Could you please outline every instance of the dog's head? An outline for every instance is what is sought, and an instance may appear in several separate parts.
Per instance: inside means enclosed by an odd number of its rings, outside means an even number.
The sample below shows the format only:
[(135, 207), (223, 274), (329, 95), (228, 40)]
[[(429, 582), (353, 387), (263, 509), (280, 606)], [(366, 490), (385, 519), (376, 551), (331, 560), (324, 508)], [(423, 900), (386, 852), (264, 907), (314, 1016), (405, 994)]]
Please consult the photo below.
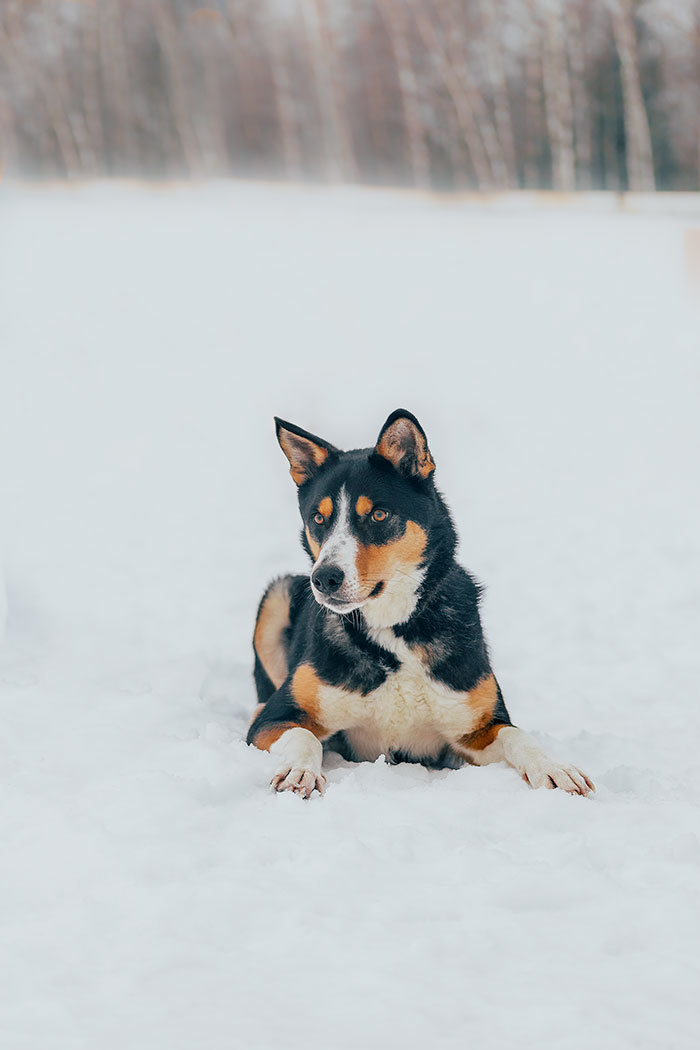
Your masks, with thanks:
[(361, 607), (369, 625), (377, 628), (405, 622), (414, 610), (430, 569), (454, 550), (454, 533), (448, 512), (433, 484), (434, 463), (423, 428), (411, 413), (399, 409), (388, 417), (373, 448), (343, 452), (325, 441), (289, 423), (276, 419), (278, 440), (290, 464), (290, 472), (297, 486), (303, 523), (302, 542), (315, 563), (310, 576), (313, 595), (320, 604), (343, 615)]

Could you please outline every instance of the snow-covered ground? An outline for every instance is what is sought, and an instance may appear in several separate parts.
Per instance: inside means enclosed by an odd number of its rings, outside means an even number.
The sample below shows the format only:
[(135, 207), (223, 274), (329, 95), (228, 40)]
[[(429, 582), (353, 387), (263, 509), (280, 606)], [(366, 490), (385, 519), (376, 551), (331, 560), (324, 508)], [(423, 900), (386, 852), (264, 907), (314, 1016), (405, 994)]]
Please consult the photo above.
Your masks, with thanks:
[[(0, 677), (0, 1040), (8, 1050), (187, 1050), (425, 1047), (679, 1048), (697, 1047), (700, 930), (699, 705), (700, 512), (697, 474), (700, 314), (687, 295), (683, 242), (691, 218), (517, 209), (494, 211), (403, 195), (242, 187), (33, 189), (7, 186), (0, 195), (0, 544), (7, 608)], [(505, 767), (430, 773), (418, 767), (331, 762), (327, 795), (308, 802), (269, 793), (270, 759), (242, 742), (254, 700), (250, 669), (251, 622), (261, 589), (274, 572), (303, 568), (294, 489), (270, 421), (275, 412), (347, 448), (371, 443), (387, 413), (399, 405), (413, 410), (423, 423), (461, 533), (461, 559), (488, 587), (483, 612), (496, 668), (514, 720), (587, 770), (599, 785), (595, 801), (529, 789)]]

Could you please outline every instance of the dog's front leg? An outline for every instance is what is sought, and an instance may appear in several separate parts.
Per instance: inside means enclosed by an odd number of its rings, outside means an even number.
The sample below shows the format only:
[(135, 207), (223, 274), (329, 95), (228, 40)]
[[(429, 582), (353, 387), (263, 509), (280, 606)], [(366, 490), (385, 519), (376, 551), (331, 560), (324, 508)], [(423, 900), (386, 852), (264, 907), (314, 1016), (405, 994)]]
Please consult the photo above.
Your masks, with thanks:
[(481, 733), (473, 733), (473, 739), (463, 741), (460, 748), (474, 764), (483, 765), (503, 760), (516, 769), (523, 779), (534, 788), (559, 788), (570, 793), (586, 796), (596, 789), (588, 776), (575, 766), (552, 758), (524, 731), (511, 725), (496, 725)]
[(277, 791), (290, 790), (308, 798), (315, 788), (322, 794), (325, 788), (326, 779), (322, 772), (322, 743), (310, 730), (297, 726), (284, 731), (268, 750), (279, 759), (279, 766), (272, 779), (271, 786)]
[(270, 785), (277, 791), (291, 791), (307, 799), (315, 789), (322, 794), (327, 780), (322, 772), (322, 748), (321, 739), (329, 735), (318, 722), (300, 707), (290, 694), (287, 682), (261, 707), (251, 725), (247, 739), (249, 743), (276, 756), (279, 763)]

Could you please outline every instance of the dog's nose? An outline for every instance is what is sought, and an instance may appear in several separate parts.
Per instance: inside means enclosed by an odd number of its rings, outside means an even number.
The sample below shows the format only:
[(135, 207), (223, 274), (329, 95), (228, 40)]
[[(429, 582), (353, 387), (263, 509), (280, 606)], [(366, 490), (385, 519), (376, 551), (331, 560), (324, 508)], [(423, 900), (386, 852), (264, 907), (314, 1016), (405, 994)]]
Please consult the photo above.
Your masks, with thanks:
[(313, 573), (311, 578), (314, 585), (320, 592), (326, 595), (331, 595), (338, 591), (343, 583), (344, 579), (344, 572), (340, 567), (333, 565), (325, 565), (316, 569)]

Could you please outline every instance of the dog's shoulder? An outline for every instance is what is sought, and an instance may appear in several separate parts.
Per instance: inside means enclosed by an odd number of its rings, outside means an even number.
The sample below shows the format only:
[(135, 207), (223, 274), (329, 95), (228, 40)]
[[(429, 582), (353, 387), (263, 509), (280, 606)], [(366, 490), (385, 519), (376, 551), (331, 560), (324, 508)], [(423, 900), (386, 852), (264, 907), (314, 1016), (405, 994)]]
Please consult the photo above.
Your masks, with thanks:
[(453, 561), (444, 576), (427, 601), (406, 624), (398, 625), (394, 631), (415, 651), (420, 651), (432, 677), (455, 690), (467, 690), (491, 672), (488, 653), (482, 627), (479, 606), (482, 588), (466, 570)]

